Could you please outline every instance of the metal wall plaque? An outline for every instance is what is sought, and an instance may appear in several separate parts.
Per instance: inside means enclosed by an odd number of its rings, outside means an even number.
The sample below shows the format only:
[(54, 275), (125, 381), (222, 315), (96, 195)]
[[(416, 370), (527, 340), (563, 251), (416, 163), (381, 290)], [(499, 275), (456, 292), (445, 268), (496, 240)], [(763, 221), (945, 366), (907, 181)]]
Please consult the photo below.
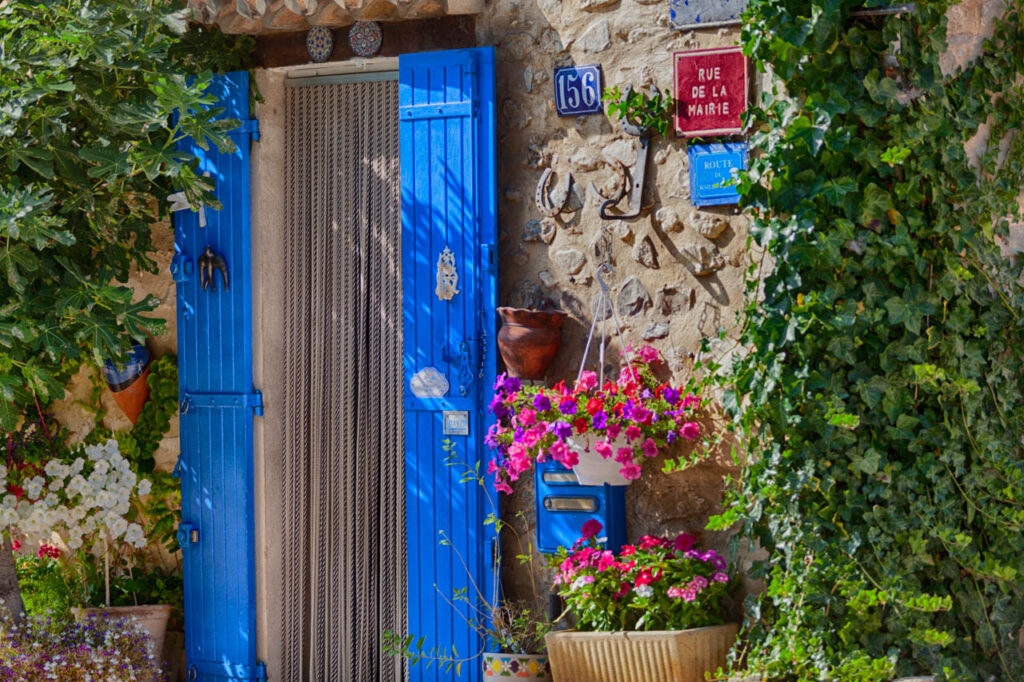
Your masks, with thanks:
[(469, 436), (469, 411), (443, 411), (443, 435)]
[(410, 389), (414, 396), (421, 398), (435, 398), (444, 397), (447, 393), (450, 387), (448, 380), (440, 371), (433, 367), (426, 367), (412, 376), (410, 380)]
[(690, 196), (692, 205), (701, 206), (736, 204), (740, 199), (736, 186), (732, 181), (737, 171), (746, 169), (747, 143), (730, 143), (728, 144), (690, 145), (688, 149), (689, 163)]
[(674, 54), (675, 70), (676, 101), (675, 124), (677, 135), (689, 137), (708, 135), (738, 134), (742, 132), (741, 115), (747, 108), (749, 79), (747, 58), (743, 55), (741, 47), (731, 47), (678, 52)]
[(669, 0), (670, 18), (670, 25), (673, 29), (686, 30), (697, 28), (739, 24), (741, 20), (741, 13), (747, 8), (748, 0)]
[(593, 113), (598, 113), (602, 112), (601, 87), (601, 65), (590, 65), (562, 67), (555, 69), (553, 80), (555, 92), (555, 99), (556, 109), (559, 116), (575, 116)]

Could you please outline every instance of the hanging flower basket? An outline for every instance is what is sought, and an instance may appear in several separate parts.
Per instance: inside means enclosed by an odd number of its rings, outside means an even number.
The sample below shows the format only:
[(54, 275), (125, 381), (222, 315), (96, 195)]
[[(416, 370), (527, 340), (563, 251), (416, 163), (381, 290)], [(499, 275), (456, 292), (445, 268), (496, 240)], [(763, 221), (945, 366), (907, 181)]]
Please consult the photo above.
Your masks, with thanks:
[[(624, 476), (621, 472), (622, 465), (613, 458), (604, 458), (594, 450), (593, 445), (602, 440), (595, 434), (588, 433), (566, 439), (566, 443), (570, 449), (576, 452), (579, 462), (572, 468), (580, 485), (593, 486), (607, 485), (622, 486), (631, 484), (632, 480)], [(609, 443), (613, 453), (624, 447), (630, 447), (626, 437), (621, 436)]]
[[(526, 386), (517, 378), (499, 375), (490, 408), (497, 418), (484, 440), (497, 454), (488, 467), (498, 490), (509, 493), (513, 490), (509, 484), (531, 468), (535, 461), (546, 461), (549, 457), (567, 468), (576, 469), (584, 456), (583, 468), (576, 470), (589, 480), (609, 482), (620, 485), (640, 477), (643, 463), (655, 457), (677, 439), (694, 440), (701, 434), (696, 419), (702, 403), (698, 397), (656, 379), (650, 366), (660, 361), (660, 352), (646, 345), (634, 355), (628, 347), (623, 352), (629, 359), (617, 381), (607, 381), (600, 385), (595, 372), (583, 371), (572, 390), (561, 381), (553, 387)], [(603, 459), (596, 473), (590, 465)], [(617, 470), (618, 478), (610, 475)]]

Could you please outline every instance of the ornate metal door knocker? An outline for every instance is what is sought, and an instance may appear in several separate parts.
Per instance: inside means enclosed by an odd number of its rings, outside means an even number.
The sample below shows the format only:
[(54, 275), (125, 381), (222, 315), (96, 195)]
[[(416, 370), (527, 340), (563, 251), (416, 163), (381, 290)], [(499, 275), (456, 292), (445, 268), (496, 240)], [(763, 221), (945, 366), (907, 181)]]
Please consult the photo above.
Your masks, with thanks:
[(214, 278), (214, 269), (218, 270), (221, 274), (223, 281), (225, 291), (229, 291), (229, 278), (228, 271), (225, 260), (222, 256), (215, 253), (208, 244), (204, 250), (203, 254), (198, 258), (198, 262), (200, 273), (200, 283), (201, 289), (216, 292), (216, 288)]
[(458, 275), (455, 262), (455, 255), (447, 245), (444, 250), (439, 256), (437, 264), (436, 283), (435, 293), (440, 300), (450, 300), (456, 295), (460, 293), (458, 286)]

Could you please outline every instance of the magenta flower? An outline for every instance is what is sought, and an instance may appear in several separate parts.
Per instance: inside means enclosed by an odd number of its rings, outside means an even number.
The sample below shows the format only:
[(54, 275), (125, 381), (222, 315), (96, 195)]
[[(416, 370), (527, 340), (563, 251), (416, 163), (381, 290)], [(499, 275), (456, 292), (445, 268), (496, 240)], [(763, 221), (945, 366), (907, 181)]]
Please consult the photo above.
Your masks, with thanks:
[(725, 572), (719, 571), (712, 574), (712, 580), (721, 583), (725, 583), (729, 582), (729, 576)]
[(641, 474), (641, 467), (631, 461), (630, 463), (623, 465), (619, 472), (626, 480), (635, 480), (640, 478)]
[(700, 400), (697, 396), (691, 394), (684, 397), (682, 401), (682, 407), (685, 409), (693, 409), (699, 406)]
[(513, 490), (507, 482), (503, 480), (498, 480), (495, 484), (495, 489), (500, 492), (507, 494), (512, 494)]
[(585, 540), (595, 536), (603, 530), (603, 525), (595, 519), (589, 519), (582, 525), (582, 536)]
[(607, 426), (607, 434), (609, 439), (613, 440), (619, 437), (621, 430), (621, 424), (617, 422), (613, 422)]
[(696, 544), (696, 539), (694, 536), (687, 533), (681, 533), (675, 540), (673, 544), (674, 550), (680, 552), (687, 552), (693, 548)]
[(576, 389), (586, 391), (594, 388), (597, 384), (597, 375), (592, 371), (583, 371), (581, 374), (579, 379), (576, 384)]
[(621, 464), (629, 463), (633, 461), (633, 451), (631, 447), (622, 447), (617, 450), (614, 460)]
[(708, 586), (708, 580), (703, 576), (697, 575), (690, 581), (689, 586), (698, 592), (704, 588)]
[(658, 449), (657, 445), (652, 438), (648, 437), (641, 446), (643, 452), (646, 457), (651, 458), (655, 457), (658, 453)]
[(536, 411), (526, 408), (519, 411), (519, 422), (524, 426), (531, 426), (536, 423)]
[(667, 591), (668, 597), (673, 598), (682, 598), (684, 593), (683, 589), (679, 587), (670, 587)]
[(610, 459), (612, 456), (612, 449), (608, 442), (603, 440), (600, 440), (595, 443), (594, 448), (595, 452), (605, 459)]
[(681, 436), (688, 440), (695, 440), (699, 435), (699, 425), (695, 422), (687, 422), (682, 425), (680, 432)]
[(636, 425), (630, 425), (625, 429), (625, 433), (628, 440), (634, 440), (639, 439), (642, 434), (640, 427)]

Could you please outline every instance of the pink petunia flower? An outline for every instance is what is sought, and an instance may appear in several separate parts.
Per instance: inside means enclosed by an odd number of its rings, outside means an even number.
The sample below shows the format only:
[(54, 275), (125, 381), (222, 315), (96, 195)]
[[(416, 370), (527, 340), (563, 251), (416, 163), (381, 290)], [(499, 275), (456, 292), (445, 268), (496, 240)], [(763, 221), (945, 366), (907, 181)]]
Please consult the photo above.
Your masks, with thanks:
[(652, 438), (648, 437), (644, 442), (641, 447), (643, 452), (646, 457), (651, 458), (655, 457), (658, 453), (658, 449), (657, 445)]
[(524, 426), (531, 426), (536, 423), (536, 411), (525, 407), (519, 414), (518, 417), (520, 424)]
[(625, 433), (628, 440), (635, 440), (640, 438), (642, 434), (640, 427), (636, 425), (630, 425), (625, 429)]
[(627, 480), (638, 480), (641, 476), (641, 468), (636, 464), (631, 462), (622, 466), (619, 473)]
[(615, 456), (615, 460), (619, 463), (624, 465), (633, 461), (633, 449), (630, 447), (623, 447), (618, 449)]
[(595, 443), (594, 448), (595, 452), (605, 459), (610, 459), (612, 456), (612, 449), (608, 442), (603, 440), (600, 440)]
[(693, 440), (697, 438), (700, 432), (699, 425), (695, 422), (685, 422), (680, 429), (680, 435), (687, 440)]
[(576, 384), (576, 389), (584, 391), (590, 390), (596, 386), (598, 382), (596, 373), (592, 371), (583, 371), (581, 374), (579, 379)]
[(691, 394), (683, 397), (681, 404), (682, 408), (687, 409), (693, 409), (699, 406), (701, 400), (696, 396)]

